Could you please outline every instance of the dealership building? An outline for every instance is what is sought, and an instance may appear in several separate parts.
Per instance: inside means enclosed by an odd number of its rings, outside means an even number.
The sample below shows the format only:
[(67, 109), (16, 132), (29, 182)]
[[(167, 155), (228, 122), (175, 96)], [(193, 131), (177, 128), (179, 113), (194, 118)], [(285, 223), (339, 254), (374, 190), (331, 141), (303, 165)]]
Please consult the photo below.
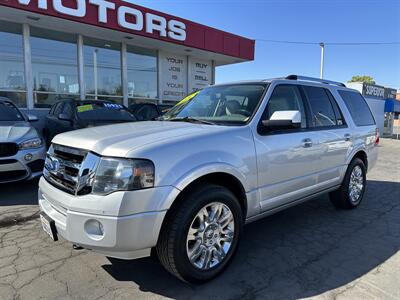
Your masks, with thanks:
[(105, 99), (128, 105), (132, 103), (147, 101), (159, 103), (174, 103), (192, 91), (200, 89), (215, 82), (215, 67), (254, 60), (255, 41), (180, 18), (146, 8), (121, 0), (0, 0), (0, 96), (8, 97), (20, 107), (44, 114), (52, 104), (63, 98), (86, 99)]

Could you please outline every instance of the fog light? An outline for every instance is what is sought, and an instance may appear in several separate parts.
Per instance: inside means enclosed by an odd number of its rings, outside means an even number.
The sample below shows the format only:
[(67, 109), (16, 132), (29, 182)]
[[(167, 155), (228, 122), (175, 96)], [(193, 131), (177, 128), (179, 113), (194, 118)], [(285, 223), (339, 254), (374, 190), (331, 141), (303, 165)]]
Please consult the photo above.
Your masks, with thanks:
[(89, 237), (90, 238), (94, 240), (101, 240), (104, 236), (104, 229), (103, 224), (96, 220), (91, 219), (93, 220), (89, 220), (85, 223), (84, 228), (86, 233)]
[(29, 153), (25, 155), (24, 158), (26, 161), (31, 161), (33, 157), (33, 155)]

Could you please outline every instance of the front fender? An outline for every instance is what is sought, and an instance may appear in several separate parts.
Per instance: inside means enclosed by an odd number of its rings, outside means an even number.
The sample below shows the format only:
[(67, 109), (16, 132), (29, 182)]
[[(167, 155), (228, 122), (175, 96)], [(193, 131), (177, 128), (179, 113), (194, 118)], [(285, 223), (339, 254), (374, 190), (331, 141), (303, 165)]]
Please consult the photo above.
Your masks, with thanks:
[(160, 210), (168, 210), (172, 205), (181, 191), (182, 191), (193, 182), (198, 179), (206, 175), (214, 173), (226, 173), (231, 175), (237, 178), (247, 192), (247, 188), (246, 184), (245, 175), (238, 171), (237, 169), (230, 165), (225, 163), (211, 163), (207, 164), (204, 164), (190, 170), (184, 174), (175, 181), (173, 185), (176, 189), (173, 190), (165, 199), (161, 205)]
[(189, 184), (203, 176), (214, 173), (226, 173), (233, 176), (239, 180), (244, 188), (246, 192), (250, 189), (246, 180), (246, 176), (233, 166), (227, 163), (223, 163), (219, 162), (220, 163), (207, 163), (196, 167), (190, 170), (184, 174), (179, 178), (176, 181), (173, 185), (180, 190), (184, 190)]

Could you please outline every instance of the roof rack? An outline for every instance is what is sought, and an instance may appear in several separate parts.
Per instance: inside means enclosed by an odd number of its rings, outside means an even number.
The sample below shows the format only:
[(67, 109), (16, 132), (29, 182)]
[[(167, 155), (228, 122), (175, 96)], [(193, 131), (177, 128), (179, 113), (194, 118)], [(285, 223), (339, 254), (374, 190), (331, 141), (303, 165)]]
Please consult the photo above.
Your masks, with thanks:
[(286, 77), (286, 79), (291, 80), (302, 80), (306, 81), (317, 82), (326, 84), (335, 85), (343, 87), (346, 87), (345, 84), (338, 82), (322, 79), (310, 77), (304, 76), (292, 75), (290, 75)]

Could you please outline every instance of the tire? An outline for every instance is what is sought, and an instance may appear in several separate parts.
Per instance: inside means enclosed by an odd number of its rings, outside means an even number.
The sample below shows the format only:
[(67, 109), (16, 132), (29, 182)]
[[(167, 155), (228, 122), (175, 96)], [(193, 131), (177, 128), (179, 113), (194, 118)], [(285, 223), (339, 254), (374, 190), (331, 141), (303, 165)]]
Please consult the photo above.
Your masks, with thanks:
[[(244, 222), (243, 214), (238, 201), (234, 194), (225, 188), (217, 185), (208, 184), (196, 187), (185, 193), (180, 201), (168, 215), (160, 235), (156, 250), (157, 255), (161, 263), (168, 272), (185, 282), (198, 284), (211, 280), (221, 273), (228, 265), (236, 252), (239, 240), (241, 235)], [(214, 249), (208, 253), (213, 254), (209, 263), (205, 264), (205, 256), (207, 249)], [(191, 261), (188, 254), (194, 252), (193, 257), (198, 257)], [(208, 213), (209, 218), (200, 216), (204, 215), (204, 207)], [(203, 224), (201, 220), (215, 220), (210, 224), (207, 222)], [(190, 227), (192, 232), (199, 230), (189, 237), (189, 231)], [(218, 223), (217, 220), (222, 220), (226, 217), (226, 221)], [(220, 241), (225, 238), (226, 242)], [(216, 211), (220, 211), (220, 213), (214, 213)], [(225, 227), (225, 223), (230, 224)], [(233, 233), (230, 231), (233, 227)], [(221, 233), (223, 231), (229, 234)], [(220, 216), (214, 218), (215, 215)], [(220, 245), (224, 246), (222, 249)]]
[[(366, 178), (366, 169), (365, 165), (362, 160), (358, 158), (354, 158), (351, 163), (350, 163), (341, 186), (337, 191), (330, 193), (330, 199), (332, 203), (336, 208), (345, 209), (353, 209), (359, 206), (363, 199), (367, 183)], [(355, 184), (359, 188), (352, 189)], [(352, 176), (353, 172), (355, 180), (352, 181)], [(350, 193), (353, 189), (353, 194)], [(362, 184), (362, 187), (359, 185)]]

